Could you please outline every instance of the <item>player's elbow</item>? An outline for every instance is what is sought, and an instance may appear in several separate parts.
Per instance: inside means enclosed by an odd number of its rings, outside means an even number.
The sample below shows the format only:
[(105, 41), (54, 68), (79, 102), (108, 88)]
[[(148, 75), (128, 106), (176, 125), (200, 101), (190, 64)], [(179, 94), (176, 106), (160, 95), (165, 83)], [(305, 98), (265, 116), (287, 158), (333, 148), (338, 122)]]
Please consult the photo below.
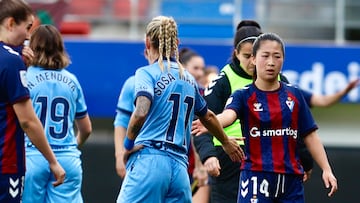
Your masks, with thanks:
[(19, 123), (20, 127), (24, 130), (23, 131), (27, 132), (26, 131), (31, 128), (31, 121), (29, 120), (20, 120)]
[(336, 100), (331, 98), (332, 97), (328, 97), (321, 95), (314, 95), (311, 99), (311, 106), (318, 107), (328, 107), (332, 105), (332, 104), (336, 102)]
[(78, 119), (75, 120), (76, 126), (79, 132), (79, 133), (82, 137), (86, 137), (87, 138), (92, 132), (92, 125), (90, 119), (88, 115), (85, 116), (85, 117)]
[(90, 135), (92, 132), (92, 126), (91, 125), (89, 126), (88, 127), (81, 130), (80, 133), (81, 134), (85, 137), (91, 136)]
[(146, 119), (147, 115), (147, 113), (143, 112), (136, 112), (135, 110), (134, 114), (134, 118), (135, 116), (136, 121), (143, 123)]
[(37, 117), (27, 117), (23, 118), (19, 118), (19, 123), (20, 127), (24, 130), (23, 131), (27, 133), (28, 131), (33, 130), (37, 128), (43, 128), (43, 127), (40, 121)]

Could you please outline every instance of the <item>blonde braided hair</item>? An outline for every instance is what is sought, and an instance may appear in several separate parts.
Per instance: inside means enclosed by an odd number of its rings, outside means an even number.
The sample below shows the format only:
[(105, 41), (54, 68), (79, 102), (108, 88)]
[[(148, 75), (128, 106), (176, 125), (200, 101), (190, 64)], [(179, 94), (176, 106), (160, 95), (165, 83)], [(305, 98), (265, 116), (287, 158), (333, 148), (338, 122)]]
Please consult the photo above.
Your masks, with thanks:
[(176, 21), (171, 17), (162, 16), (158, 16), (153, 18), (146, 28), (146, 36), (150, 38), (152, 46), (159, 50), (159, 55), (158, 62), (161, 70), (164, 71), (163, 56), (165, 56), (168, 64), (167, 67), (169, 70), (171, 61), (170, 59), (173, 55), (179, 67), (180, 76), (184, 75), (183, 74), (184, 69), (179, 61), (178, 44), (178, 33)]

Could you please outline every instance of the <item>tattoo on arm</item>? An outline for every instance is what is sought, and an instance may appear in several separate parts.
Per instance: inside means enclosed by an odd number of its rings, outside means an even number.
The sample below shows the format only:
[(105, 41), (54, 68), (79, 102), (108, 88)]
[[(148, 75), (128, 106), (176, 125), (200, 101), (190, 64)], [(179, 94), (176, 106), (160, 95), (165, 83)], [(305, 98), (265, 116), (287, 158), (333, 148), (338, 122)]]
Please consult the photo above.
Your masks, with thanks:
[(129, 125), (129, 129), (133, 135), (137, 136), (145, 121), (151, 105), (151, 102), (147, 97), (143, 96), (139, 96), (136, 101), (136, 108), (134, 112), (134, 121), (130, 127)]
[(143, 96), (139, 96), (137, 99), (136, 104), (135, 116), (137, 116), (141, 118), (142, 117), (146, 116), (150, 108), (151, 102), (147, 97)]

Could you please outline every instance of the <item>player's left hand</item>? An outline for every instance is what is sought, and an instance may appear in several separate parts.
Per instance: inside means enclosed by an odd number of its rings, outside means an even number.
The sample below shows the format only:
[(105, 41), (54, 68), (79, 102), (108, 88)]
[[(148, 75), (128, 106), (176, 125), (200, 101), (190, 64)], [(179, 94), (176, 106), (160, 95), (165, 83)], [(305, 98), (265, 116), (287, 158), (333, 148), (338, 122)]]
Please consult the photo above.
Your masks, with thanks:
[(337, 190), (338, 189), (337, 180), (331, 171), (323, 171), (322, 177), (326, 188), (330, 188), (331, 185), (331, 189), (329, 193), (328, 194), (329, 197), (333, 196), (334, 194)]
[(141, 145), (136, 145), (130, 150), (126, 150), (126, 148), (123, 156), (123, 159), (125, 166), (126, 164), (128, 159), (131, 154), (143, 148), (145, 146)]

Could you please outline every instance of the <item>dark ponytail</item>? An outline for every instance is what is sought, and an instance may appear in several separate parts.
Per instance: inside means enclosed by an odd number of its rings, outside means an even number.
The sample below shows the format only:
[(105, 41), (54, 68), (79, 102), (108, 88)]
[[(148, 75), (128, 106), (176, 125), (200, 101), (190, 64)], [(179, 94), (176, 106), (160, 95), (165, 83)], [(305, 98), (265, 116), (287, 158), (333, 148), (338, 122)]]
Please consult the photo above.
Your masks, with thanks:
[(252, 20), (242, 20), (242, 21), (238, 23), (236, 30), (238, 31), (240, 28), (247, 26), (251, 26), (256, 27), (261, 30), (261, 27), (260, 26), (256, 21)]

